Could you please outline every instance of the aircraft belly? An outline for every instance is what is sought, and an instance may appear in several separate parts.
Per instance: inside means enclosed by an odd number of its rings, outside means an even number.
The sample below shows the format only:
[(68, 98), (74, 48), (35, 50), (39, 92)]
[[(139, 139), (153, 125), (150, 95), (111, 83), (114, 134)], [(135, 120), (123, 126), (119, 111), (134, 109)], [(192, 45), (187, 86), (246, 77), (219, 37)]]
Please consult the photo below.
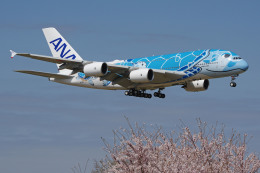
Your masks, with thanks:
[(207, 72), (205, 72), (206, 75), (211, 77), (212, 78), (216, 78), (227, 77), (231, 76), (235, 74), (239, 74), (243, 71), (240, 69), (236, 69), (228, 71), (222, 71), (218, 70), (220, 71), (216, 71), (209, 69), (207, 69)]

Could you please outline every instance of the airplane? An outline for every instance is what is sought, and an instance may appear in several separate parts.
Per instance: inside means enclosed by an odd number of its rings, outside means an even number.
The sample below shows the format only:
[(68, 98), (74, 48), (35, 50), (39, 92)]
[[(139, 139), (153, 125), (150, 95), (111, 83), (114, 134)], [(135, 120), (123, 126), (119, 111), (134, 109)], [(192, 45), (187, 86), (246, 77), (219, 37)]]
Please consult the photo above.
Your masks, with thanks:
[(52, 73), (37, 71), (21, 70), (17, 70), (17, 72), (46, 77), (51, 81), (63, 84), (89, 88), (109, 90), (125, 90), (125, 95), (152, 99), (152, 94), (145, 92), (148, 90), (158, 90), (153, 95), (159, 98), (165, 98), (165, 94), (161, 90), (171, 86), (181, 85), (186, 91), (193, 92), (206, 91), (209, 86), (209, 79), (227, 77), (231, 76), (230, 87), (236, 87), (235, 79), (249, 68), (248, 63), (236, 54), (230, 51), (215, 49), (199, 50), (188, 52), (155, 56), (123, 60), (116, 60), (108, 62), (104, 62), (84, 60), (81, 57), (61, 35), (55, 28), (50, 27), (42, 29), (50, 49), (53, 56), (48, 56), (25, 53), (17, 53), (11, 50), (11, 59), (16, 55), (57, 64), (58, 73)]

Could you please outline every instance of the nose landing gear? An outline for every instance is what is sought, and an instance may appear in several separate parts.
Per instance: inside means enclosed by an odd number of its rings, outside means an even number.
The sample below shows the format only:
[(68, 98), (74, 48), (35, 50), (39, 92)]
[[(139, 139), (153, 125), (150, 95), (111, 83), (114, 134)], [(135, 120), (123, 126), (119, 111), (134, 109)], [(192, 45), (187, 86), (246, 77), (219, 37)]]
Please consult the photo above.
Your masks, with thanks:
[(238, 78), (238, 75), (233, 75), (235, 76), (231, 76), (231, 81), (230, 86), (232, 87), (236, 87), (237, 86), (236, 82), (234, 82), (237, 76)]

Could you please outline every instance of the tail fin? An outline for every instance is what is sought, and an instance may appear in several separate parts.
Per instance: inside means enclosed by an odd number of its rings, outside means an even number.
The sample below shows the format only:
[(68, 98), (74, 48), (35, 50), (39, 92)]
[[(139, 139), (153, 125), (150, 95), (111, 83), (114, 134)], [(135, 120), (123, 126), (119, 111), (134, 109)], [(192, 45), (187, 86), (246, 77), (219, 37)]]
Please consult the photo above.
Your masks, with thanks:
[[(49, 28), (44, 28), (42, 29), (45, 37), (47, 41), (49, 47), (53, 56), (54, 57), (67, 59), (74, 60), (82, 60), (82, 59), (78, 54), (70, 45), (61, 35), (55, 28), (51, 27)], [(65, 74), (67, 74), (71, 73), (71, 70), (63, 69), (65, 70), (60, 70), (60, 73)], [(57, 64), (58, 67), (61, 66)]]

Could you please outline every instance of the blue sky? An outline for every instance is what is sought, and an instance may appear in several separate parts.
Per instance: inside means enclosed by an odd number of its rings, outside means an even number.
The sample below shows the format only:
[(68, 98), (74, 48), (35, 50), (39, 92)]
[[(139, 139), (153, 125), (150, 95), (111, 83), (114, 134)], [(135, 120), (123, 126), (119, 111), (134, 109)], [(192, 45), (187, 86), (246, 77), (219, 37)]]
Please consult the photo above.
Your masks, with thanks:
[[(100, 137), (111, 140), (113, 136), (112, 130), (121, 127), (126, 127), (125, 115), (133, 122), (162, 125), (166, 131), (176, 129), (180, 124), (180, 119), (193, 128), (196, 124), (196, 118), (200, 118), (210, 124), (224, 123), (228, 133), (233, 128), (242, 133), (247, 133), (253, 137), (249, 144), (249, 151), (259, 152), (260, 140), (260, 129), (259, 125), (260, 113), (259, 66), (260, 62), (259, 53), (260, 28), (259, 17), (259, 1), (156, 1), (152, 0), (142, 1), (80, 1), (76, 2), (68, 1), (17, 1), (19, 0), (1, 2), (0, 49), (2, 54), (0, 102), (0, 172), (11, 173), (18, 172), (22, 173), (35, 172), (41, 173), (50, 172), (73, 172), (69, 169), (79, 162), (84, 164), (87, 159), (99, 159), (105, 155)], [(165, 89), (166, 99), (143, 99), (123, 96), (123, 91), (106, 91), (68, 86), (50, 82), (45, 78), (16, 73), (12, 71), (25, 69), (52, 72), (58, 71), (54, 64), (18, 57), (10, 59), (10, 49), (20, 52), (26, 52), (47, 55), (51, 55), (42, 32), (41, 28), (53, 26), (57, 28), (60, 32), (82, 57), (87, 60), (108, 61), (115, 59), (124, 59), (189, 51), (200, 49), (221, 49), (230, 50), (238, 54), (249, 63), (249, 70), (237, 79), (238, 86), (234, 88), (229, 87), (230, 78), (210, 80), (209, 91), (196, 93), (189, 93), (178, 86)]]

